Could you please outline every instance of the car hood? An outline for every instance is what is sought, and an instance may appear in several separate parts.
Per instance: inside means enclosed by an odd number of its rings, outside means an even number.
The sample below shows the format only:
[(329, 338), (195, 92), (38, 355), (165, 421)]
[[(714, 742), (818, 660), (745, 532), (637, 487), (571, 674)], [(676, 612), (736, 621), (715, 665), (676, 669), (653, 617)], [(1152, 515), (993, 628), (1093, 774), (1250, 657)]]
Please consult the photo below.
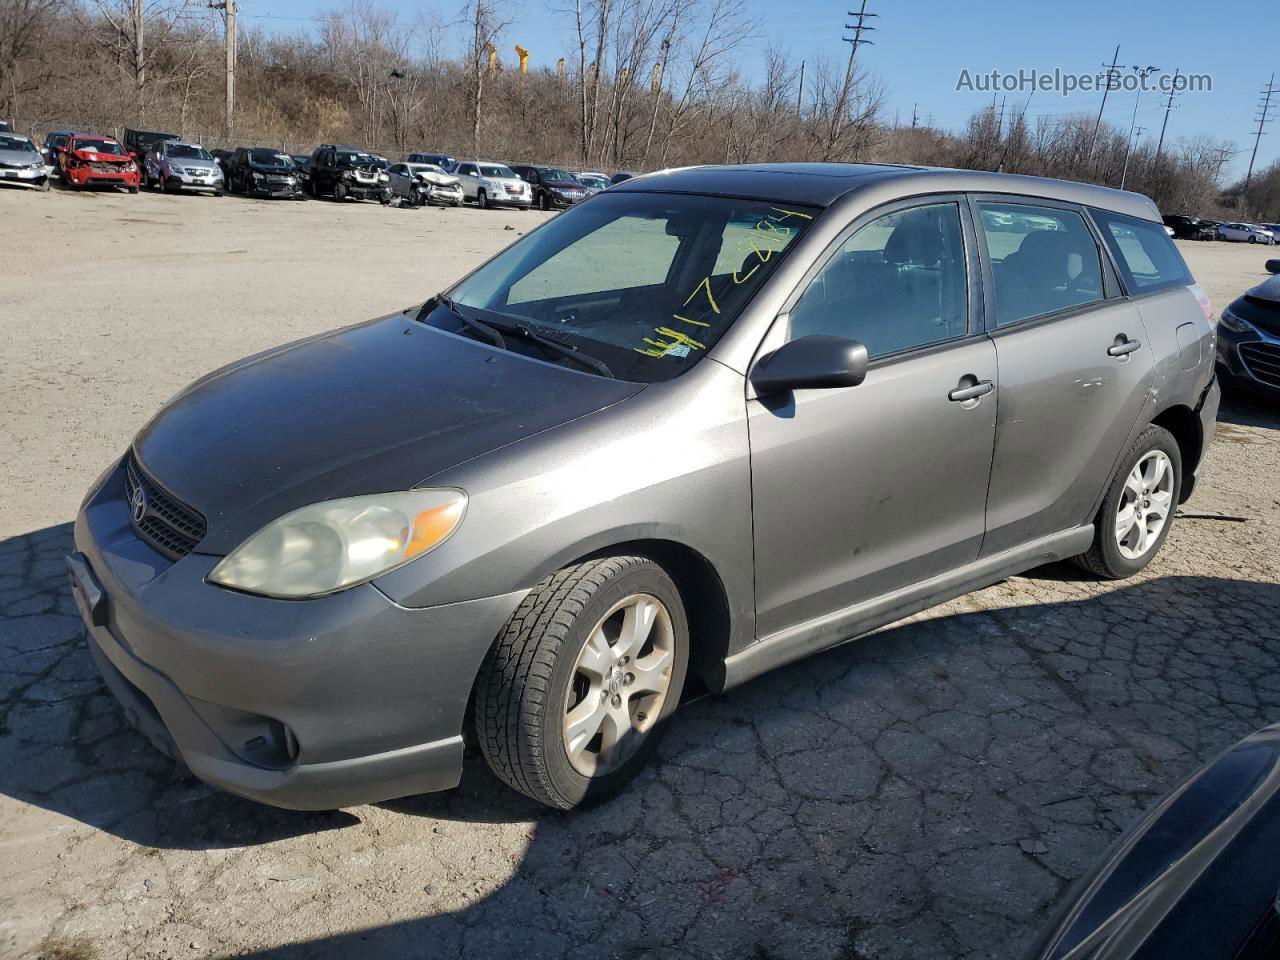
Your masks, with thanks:
[(209, 530), (198, 551), (224, 555), (269, 521), (299, 507), (322, 500), (413, 488), (446, 469), (500, 447), (571, 421), (635, 395), (644, 385), (601, 378), (506, 352), (416, 323), (403, 313), (284, 346), (240, 361), (198, 380), (168, 403), (134, 440), (135, 455), (158, 483), (205, 516)]
[(0, 162), (8, 164), (28, 164), (38, 162), (44, 163), (44, 157), (40, 152), (36, 152), (17, 150), (0, 150)]
[(68, 151), (70, 155), (82, 160), (98, 162), (107, 162), (124, 163), (131, 162), (133, 158), (127, 155), (121, 155), (105, 153), (100, 153), (94, 150), (86, 149), (80, 149), (73, 151)]
[(438, 186), (451, 186), (460, 184), (459, 178), (445, 174), (438, 174), (427, 172), (415, 174), (418, 179), (425, 181)]
[(1275, 275), (1247, 291), (1247, 296), (1258, 300), (1264, 300), (1280, 304), (1280, 275)]
[(294, 175), (298, 172), (296, 167), (288, 167), (281, 165), (271, 165), (251, 163), (247, 165), (251, 172), (281, 176), (287, 176)]

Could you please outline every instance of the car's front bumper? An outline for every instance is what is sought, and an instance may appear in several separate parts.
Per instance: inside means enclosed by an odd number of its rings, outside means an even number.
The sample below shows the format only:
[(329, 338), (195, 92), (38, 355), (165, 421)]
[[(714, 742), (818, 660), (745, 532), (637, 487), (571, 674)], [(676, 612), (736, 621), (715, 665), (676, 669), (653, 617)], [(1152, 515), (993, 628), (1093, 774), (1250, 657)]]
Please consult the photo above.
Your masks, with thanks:
[(1232, 331), (1219, 324), (1216, 363), (1218, 373), (1228, 386), (1270, 396), (1280, 395), (1280, 337), (1252, 326), (1245, 332)]
[(246, 185), (246, 193), (250, 196), (257, 197), (290, 199), (305, 197), (303, 180), (295, 178), (292, 184), (281, 180), (269, 180), (249, 181)]
[(343, 182), (346, 186), (348, 196), (357, 199), (376, 199), (381, 201), (391, 198), (391, 189), (388, 183), (379, 183), (375, 184), (365, 183), (353, 180), (344, 180)]
[(184, 172), (176, 173), (171, 171), (164, 174), (164, 180), (169, 186), (189, 190), (201, 190), (220, 191), (224, 189), (224, 178), (220, 175), (215, 177), (212, 173), (203, 175), (192, 175)]
[(63, 172), (64, 179), (77, 186), (85, 186), (93, 184), (104, 184), (131, 187), (138, 187), (140, 183), (140, 176), (136, 169), (132, 172), (97, 170), (82, 166), (68, 168)]
[(436, 186), (431, 186), (428, 190), (428, 202), (457, 204), (462, 202), (464, 198), (463, 192), (460, 186), (452, 188)]
[(0, 168), (0, 183), (4, 183), (34, 186), (41, 184), (47, 179), (48, 171), (46, 167), (42, 166), (38, 168), (30, 169)]
[(401, 608), (370, 583), (311, 601), (284, 601), (248, 595), (210, 585), (205, 579), (219, 558), (193, 553), (171, 564), (135, 533), (123, 496), (122, 470), (117, 466), (84, 505), (75, 523), (76, 553), (67, 559), (73, 590), (86, 625), (90, 649), (108, 685), (135, 726), (164, 751), (183, 760), (196, 776), (222, 789), (272, 805), (300, 809), (328, 809), (455, 787), (461, 774), (463, 722), (473, 680), (492, 641), (520, 601), (522, 592), (421, 609)]

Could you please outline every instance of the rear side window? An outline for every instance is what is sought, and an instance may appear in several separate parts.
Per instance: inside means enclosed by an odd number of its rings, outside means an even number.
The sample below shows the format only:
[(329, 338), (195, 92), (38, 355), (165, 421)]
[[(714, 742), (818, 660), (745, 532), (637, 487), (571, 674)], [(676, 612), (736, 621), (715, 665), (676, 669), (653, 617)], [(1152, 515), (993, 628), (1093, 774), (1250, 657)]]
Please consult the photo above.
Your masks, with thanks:
[(983, 234), (991, 263), (996, 307), (996, 327), (1002, 327), (1103, 300), (1103, 291), (1099, 251), (1093, 235), (1081, 214), (1072, 210), (1031, 205), (983, 202), (978, 204)]
[(1091, 211), (1119, 267), (1127, 288), (1131, 294), (1144, 293), (1176, 286), (1188, 285), (1194, 282), (1179, 251), (1161, 224), (1095, 208)]

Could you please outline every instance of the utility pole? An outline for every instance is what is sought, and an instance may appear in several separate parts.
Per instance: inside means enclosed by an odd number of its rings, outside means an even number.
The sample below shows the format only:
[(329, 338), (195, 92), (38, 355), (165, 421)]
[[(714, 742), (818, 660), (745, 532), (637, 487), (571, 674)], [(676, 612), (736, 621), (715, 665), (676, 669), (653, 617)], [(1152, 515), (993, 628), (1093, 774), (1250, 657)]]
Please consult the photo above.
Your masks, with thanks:
[(1156, 66), (1151, 65), (1144, 67), (1135, 65), (1131, 67), (1139, 78), (1139, 82), (1135, 97), (1135, 101), (1129, 136), (1127, 141), (1120, 185), (1120, 189), (1124, 189), (1128, 168), (1132, 142), (1135, 136), (1136, 118), (1141, 97), (1142, 88), (1148, 76), (1161, 69)]
[(913, 103), (913, 109), (911, 125), (912, 129), (918, 128), (918, 103)]
[(802, 60), (799, 73), (799, 82), (797, 96), (797, 116), (802, 115), (802, 100), (804, 85), (806, 61)]
[(843, 36), (842, 41), (849, 42), (851, 46), (846, 75), (846, 89), (851, 81), (856, 53), (859, 47), (864, 44), (874, 45), (872, 40), (862, 38), (862, 33), (874, 31), (874, 27), (866, 25), (867, 18), (878, 17), (878, 14), (867, 12), (867, 0), (862, 0), (860, 10), (856, 12), (852, 11), (847, 12), (850, 17), (856, 18), (856, 23), (845, 25), (846, 29), (853, 30), (853, 36)]
[(1091, 162), (1093, 155), (1108, 94), (1119, 77), (1117, 68), (1119, 45), (1117, 45), (1110, 65), (1102, 64), (1107, 71), (1103, 92), (1103, 97), (1095, 123), (1088, 153), (1086, 157), (1086, 163)]
[(1177, 92), (1177, 83), (1179, 75), (1179, 68), (1175, 68), (1160, 134), (1154, 159), (1153, 166), (1158, 166), (1170, 112), (1172, 108), (1174, 97)]
[(1247, 196), (1260, 139), (1264, 132), (1265, 125), (1273, 119), (1269, 114), (1271, 98), (1280, 92), (1275, 86), (1275, 76), (1274, 71), (1267, 84), (1263, 89), (1259, 115), (1255, 118), (1258, 125), (1255, 135), (1255, 142), (1247, 172), (1242, 193), (1242, 198), (1247, 204)]
[(226, 137), (231, 138), (233, 129), (237, 34), (236, 21), (236, 0), (218, 0), (218, 2), (209, 2), (208, 6), (212, 9), (223, 10), (226, 40), (225, 57), (226, 69), (225, 116)]
[(1132, 146), (1138, 136), (1139, 138), (1146, 128), (1140, 126), (1135, 129), (1131, 129), (1129, 141), (1127, 141), (1121, 180), (1119, 189), (1124, 189)]

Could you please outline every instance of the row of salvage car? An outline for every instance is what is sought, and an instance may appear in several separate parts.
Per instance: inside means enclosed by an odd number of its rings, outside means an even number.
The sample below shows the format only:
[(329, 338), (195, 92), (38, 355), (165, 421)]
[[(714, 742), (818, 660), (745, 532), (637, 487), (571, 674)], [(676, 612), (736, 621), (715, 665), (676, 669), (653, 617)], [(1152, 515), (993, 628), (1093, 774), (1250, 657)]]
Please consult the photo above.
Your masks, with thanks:
[(630, 175), (572, 174), (554, 167), (457, 160), (444, 154), (413, 153), (396, 163), (357, 147), (322, 143), (310, 154), (292, 154), (269, 147), (240, 147), (233, 150), (211, 150), (172, 134), (126, 129), (122, 142), (111, 137), (57, 130), (48, 133), (41, 148), (25, 135), (0, 131), (0, 181), (47, 190), (55, 177), (72, 190), (103, 185), (135, 193), (142, 187), (170, 192), (240, 193), (249, 196), (294, 199), (325, 197), (340, 201), (354, 199), (417, 207), (433, 204), (457, 206), (469, 201), (482, 208), (494, 206), (551, 209), (570, 205)]

